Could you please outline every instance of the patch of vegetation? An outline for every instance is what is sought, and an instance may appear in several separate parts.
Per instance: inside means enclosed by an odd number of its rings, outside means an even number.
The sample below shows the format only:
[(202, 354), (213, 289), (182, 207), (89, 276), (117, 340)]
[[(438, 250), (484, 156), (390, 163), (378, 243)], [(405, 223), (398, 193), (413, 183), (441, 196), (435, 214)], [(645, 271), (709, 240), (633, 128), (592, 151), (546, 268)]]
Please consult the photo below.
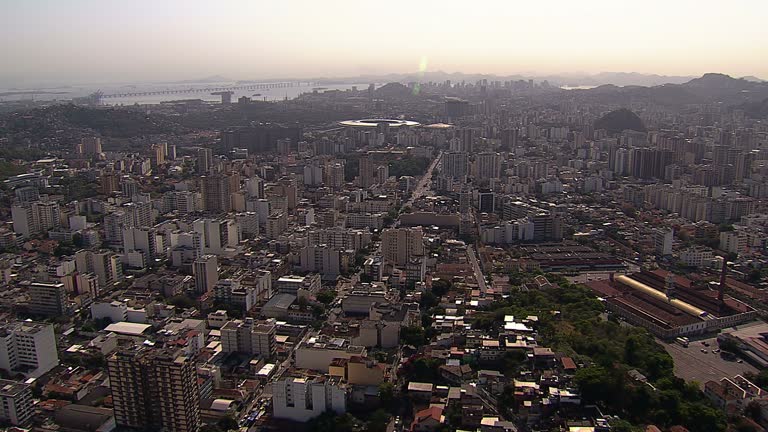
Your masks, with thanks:
[[(605, 308), (587, 288), (570, 284), (566, 279), (548, 275), (549, 280), (557, 283), (559, 287), (541, 291), (521, 291), (477, 314), (473, 319), (473, 327), (491, 330), (502, 322), (504, 315), (524, 316), (535, 315), (539, 318), (540, 343), (571, 356), (588, 365), (577, 372), (576, 381), (585, 402), (597, 404), (608, 413), (614, 414), (635, 425), (652, 423), (665, 427), (681, 424), (691, 430), (706, 432), (725, 431), (726, 419), (722, 412), (713, 407), (696, 385), (675, 377), (673, 373), (673, 360), (646, 330), (638, 327), (625, 327), (614, 321), (601, 318)], [(643, 374), (654, 387), (634, 380), (628, 374), (633, 369)], [(505, 372), (516, 374), (514, 358), (505, 362)], [(510, 398), (501, 397), (502, 402)]]
[(621, 133), (625, 130), (630, 130), (643, 132), (647, 129), (639, 116), (630, 110), (623, 108), (608, 113), (596, 121), (594, 125), (595, 129), (604, 129), (613, 134)]
[(393, 161), (389, 165), (389, 172), (390, 176), (400, 177), (401, 176), (420, 176), (424, 175), (431, 162), (429, 158), (419, 157), (409, 157)]
[(0, 180), (4, 180), (10, 177), (21, 174), (27, 172), (27, 169), (23, 166), (14, 164), (10, 162), (6, 161), (0, 161)]

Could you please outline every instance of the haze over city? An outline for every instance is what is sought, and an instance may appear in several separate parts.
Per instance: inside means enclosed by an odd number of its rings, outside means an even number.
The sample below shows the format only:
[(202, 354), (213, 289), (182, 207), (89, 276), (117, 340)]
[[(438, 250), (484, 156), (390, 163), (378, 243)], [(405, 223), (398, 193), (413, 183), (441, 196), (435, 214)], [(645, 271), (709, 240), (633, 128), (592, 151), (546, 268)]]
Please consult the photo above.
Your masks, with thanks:
[(0, 82), (6, 85), (54, 83), (123, 82), (196, 79), (216, 75), (237, 79), (336, 77), (419, 71), (420, 63), (426, 70), (504, 75), (521, 74), (534, 75), (609, 72), (636, 72), (669, 75), (698, 76), (707, 72), (721, 72), (736, 76), (753, 75), (768, 79), (768, 65), (763, 54), (768, 52), (768, 3), (760, 0), (738, 0), (729, 2), (688, 0), (629, 2), (604, 0), (531, 2), (503, 1), (453, 2), (396, 0), (383, 2), (337, 0), (249, 1), (157, 1), (106, 2), (95, 0), (50, 1), (5, 1), (0, 2), (0, 36), (6, 42), (0, 50), (3, 60)]
[(0, 431), (21, 432), (768, 432), (768, 79), (768, 0), (527, 1), (157, 0), (0, 0), (0, 391)]

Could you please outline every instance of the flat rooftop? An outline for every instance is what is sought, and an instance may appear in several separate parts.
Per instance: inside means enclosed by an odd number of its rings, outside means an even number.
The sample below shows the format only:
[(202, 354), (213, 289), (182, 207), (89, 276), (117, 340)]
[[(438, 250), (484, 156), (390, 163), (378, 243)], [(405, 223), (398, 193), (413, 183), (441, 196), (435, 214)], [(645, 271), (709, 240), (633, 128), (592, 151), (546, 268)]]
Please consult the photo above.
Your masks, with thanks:
[(105, 329), (105, 331), (130, 336), (139, 336), (144, 334), (151, 326), (147, 324), (134, 323), (126, 322), (119, 322), (108, 325)]

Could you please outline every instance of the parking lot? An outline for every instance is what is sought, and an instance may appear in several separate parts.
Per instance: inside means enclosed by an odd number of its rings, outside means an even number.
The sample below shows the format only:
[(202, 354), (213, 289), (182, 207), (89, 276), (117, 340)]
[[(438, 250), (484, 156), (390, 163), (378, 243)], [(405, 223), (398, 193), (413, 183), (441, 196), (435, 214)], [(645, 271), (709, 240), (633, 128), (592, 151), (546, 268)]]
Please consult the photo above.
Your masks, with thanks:
[[(729, 360), (724, 359), (719, 353), (712, 353), (719, 348), (715, 337), (704, 339), (692, 340), (687, 348), (675, 343), (660, 342), (674, 359), (674, 370), (676, 375), (688, 381), (697, 381), (701, 387), (709, 380), (718, 380), (724, 377), (731, 377), (747, 372), (758, 373), (757, 369), (746, 362), (738, 363), (737, 359)], [(702, 342), (706, 342), (710, 346), (705, 346)]]

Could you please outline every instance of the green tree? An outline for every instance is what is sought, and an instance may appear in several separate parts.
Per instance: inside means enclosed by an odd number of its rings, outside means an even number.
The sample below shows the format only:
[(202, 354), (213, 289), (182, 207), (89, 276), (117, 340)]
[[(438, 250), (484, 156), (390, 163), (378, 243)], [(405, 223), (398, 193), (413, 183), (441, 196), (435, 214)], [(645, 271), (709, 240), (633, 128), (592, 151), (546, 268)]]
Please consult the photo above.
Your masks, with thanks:
[(333, 290), (326, 289), (319, 292), (317, 296), (317, 300), (322, 303), (326, 305), (327, 305), (333, 302), (333, 301), (336, 297), (336, 292)]
[(366, 425), (366, 431), (375, 432), (385, 432), (387, 428), (390, 419), (390, 415), (382, 409), (378, 409), (372, 413)]
[(402, 344), (407, 345), (412, 345), (416, 347), (422, 347), (425, 343), (425, 333), (423, 328), (414, 326), (407, 327), (401, 328), (400, 333), (400, 340)]
[(443, 279), (437, 279), (432, 282), (432, 287), (431, 289), (432, 293), (439, 297), (440, 297), (448, 293), (452, 287), (452, 283), (450, 281)]
[(430, 291), (422, 293), (421, 298), (420, 305), (423, 310), (427, 310), (438, 305), (438, 298)]
[(238, 421), (229, 415), (223, 417), (217, 422), (217, 426), (223, 431), (237, 430), (239, 427)]
[(385, 382), (380, 384), (378, 388), (378, 393), (381, 404), (386, 408), (391, 409), (395, 402), (395, 390), (394, 385), (390, 382)]
[(620, 419), (618, 420), (614, 420), (610, 422), (611, 430), (613, 432), (640, 432), (642, 429), (634, 426), (626, 420)]

